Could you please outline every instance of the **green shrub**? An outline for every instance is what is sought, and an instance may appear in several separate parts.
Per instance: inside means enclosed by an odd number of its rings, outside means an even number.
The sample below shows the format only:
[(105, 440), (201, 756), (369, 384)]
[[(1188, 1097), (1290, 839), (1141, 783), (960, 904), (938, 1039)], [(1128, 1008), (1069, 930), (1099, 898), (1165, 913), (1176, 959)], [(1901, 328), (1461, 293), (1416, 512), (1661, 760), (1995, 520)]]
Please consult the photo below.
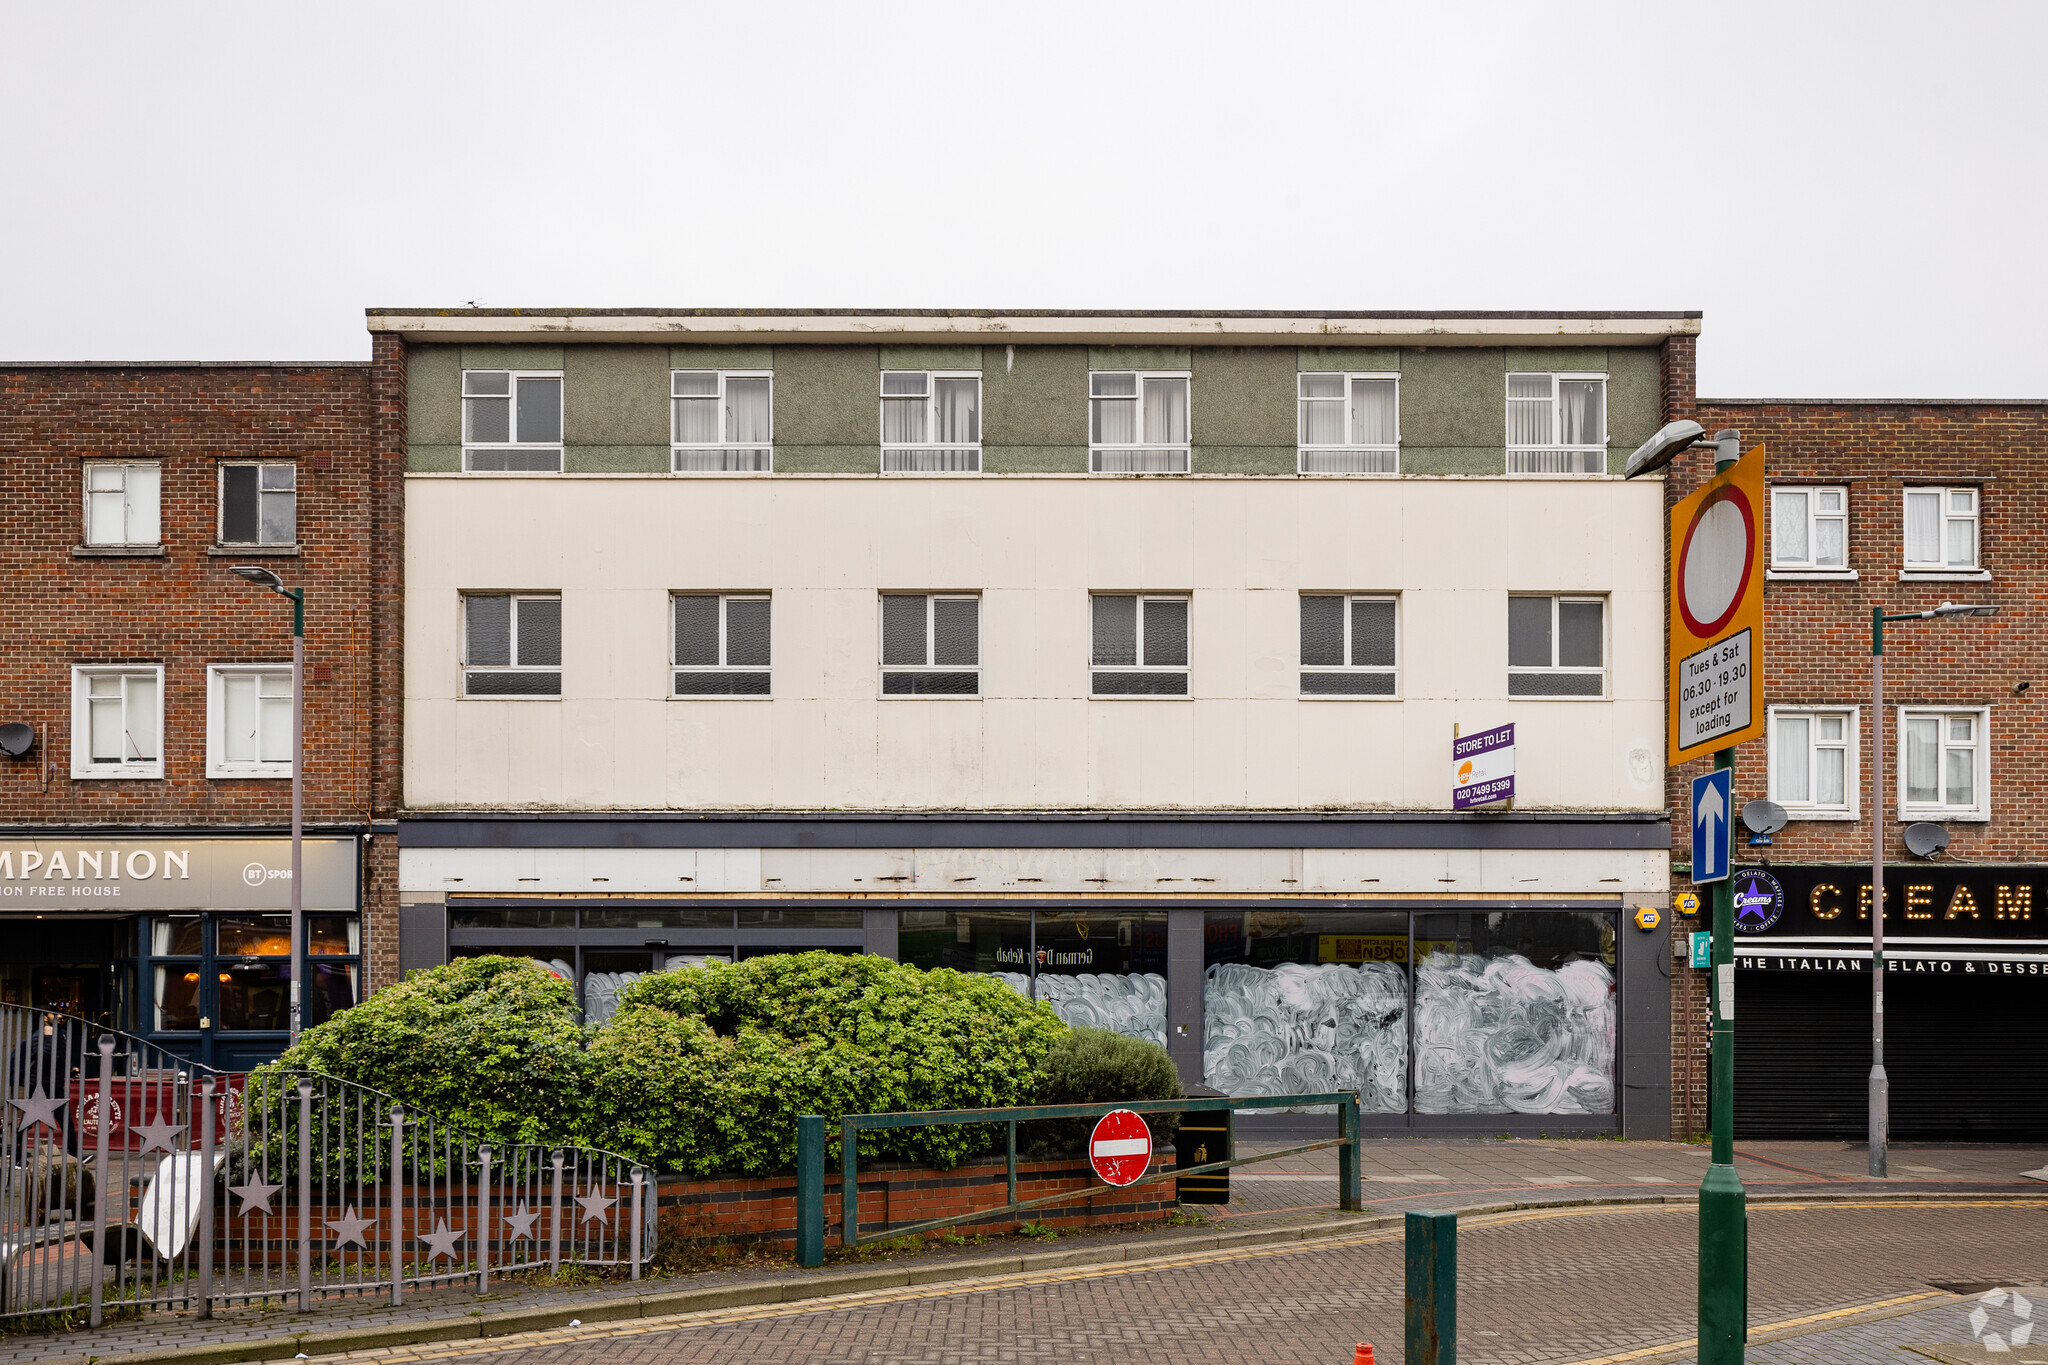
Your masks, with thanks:
[[(928, 972), (880, 958), (808, 952), (646, 975), (621, 992), (619, 1012), (590, 1039), (589, 1140), (660, 1167), (702, 1176), (726, 1173), (761, 1174), (794, 1166), (797, 1116), (814, 1112), (827, 1118), (829, 1159), (837, 1161), (838, 1122), (847, 1113), (989, 1107), (1029, 1102), (1048, 1051), (1067, 1031), (1048, 1006), (1029, 1002), (995, 979), (942, 970)], [(899, 1156), (944, 1167), (1001, 1144), (999, 1127), (949, 1127), (863, 1134), (861, 1156)]]
[[(1084, 1025), (1055, 1041), (1047, 1054), (1035, 1087), (1037, 1104), (1068, 1104), (1181, 1098), (1184, 1094), (1178, 1072), (1164, 1048), (1155, 1043)], [(1020, 1140), (1035, 1153), (1083, 1151), (1094, 1120), (1058, 1120), (1031, 1124), (1020, 1130)], [(1156, 1150), (1170, 1143), (1179, 1123), (1179, 1114), (1146, 1115)]]

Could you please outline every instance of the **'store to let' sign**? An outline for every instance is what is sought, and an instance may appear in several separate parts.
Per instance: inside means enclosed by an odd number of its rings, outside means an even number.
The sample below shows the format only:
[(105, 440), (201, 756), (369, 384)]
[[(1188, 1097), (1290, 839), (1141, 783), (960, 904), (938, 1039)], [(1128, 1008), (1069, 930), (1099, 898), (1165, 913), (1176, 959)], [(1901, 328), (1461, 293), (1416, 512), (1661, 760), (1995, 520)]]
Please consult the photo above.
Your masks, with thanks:
[(1760, 736), (1764, 728), (1756, 680), (1761, 668), (1761, 541), (1764, 488), (1764, 447), (1758, 446), (1674, 507), (1671, 514), (1668, 761), (1674, 765)]
[(1104, 1115), (1095, 1125), (1089, 1143), (1090, 1162), (1096, 1173), (1106, 1182), (1115, 1186), (1126, 1186), (1142, 1178), (1149, 1167), (1152, 1154), (1151, 1133), (1143, 1118), (1131, 1110), (1118, 1109)]

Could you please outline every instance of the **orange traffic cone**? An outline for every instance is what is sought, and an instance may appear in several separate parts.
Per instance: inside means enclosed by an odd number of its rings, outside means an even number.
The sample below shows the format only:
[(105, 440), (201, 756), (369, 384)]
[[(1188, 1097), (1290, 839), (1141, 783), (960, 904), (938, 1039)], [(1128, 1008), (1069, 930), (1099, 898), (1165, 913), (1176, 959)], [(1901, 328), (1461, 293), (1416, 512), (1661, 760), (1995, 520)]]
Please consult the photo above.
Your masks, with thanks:
[(1354, 1359), (1354, 1365), (1375, 1365), (1374, 1347), (1368, 1343), (1359, 1343), (1356, 1347)]

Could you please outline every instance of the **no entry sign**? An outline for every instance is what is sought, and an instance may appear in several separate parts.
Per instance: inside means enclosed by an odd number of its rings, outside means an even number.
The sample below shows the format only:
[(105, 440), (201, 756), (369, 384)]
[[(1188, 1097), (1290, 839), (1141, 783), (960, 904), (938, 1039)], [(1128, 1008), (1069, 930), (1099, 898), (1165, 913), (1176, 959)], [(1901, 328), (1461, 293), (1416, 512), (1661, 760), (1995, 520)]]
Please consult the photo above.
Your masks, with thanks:
[(1144, 1176), (1150, 1164), (1152, 1153), (1151, 1135), (1144, 1119), (1132, 1111), (1119, 1109), (1104, 1115), (1095, 1125), (1090, 1140), (1089, 1153), (1092, 1167), (1104, 1181), (1114, 1186), (1130, 1185)]
[(1762, 736), (1765, 723), (1759, 680), (1762, 663), (1762, 548), (1765, 451), (1761, 444), (1673, 508), (1670, 520), (1668, 762), (1674, 765)]

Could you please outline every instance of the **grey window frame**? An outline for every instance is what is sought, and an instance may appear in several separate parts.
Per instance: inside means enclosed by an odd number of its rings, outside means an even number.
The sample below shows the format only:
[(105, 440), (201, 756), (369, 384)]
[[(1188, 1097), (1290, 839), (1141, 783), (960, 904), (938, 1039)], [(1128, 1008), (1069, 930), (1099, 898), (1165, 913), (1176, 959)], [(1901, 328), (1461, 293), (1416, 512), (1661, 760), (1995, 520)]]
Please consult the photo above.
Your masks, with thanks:
[[(669, 389), (671, 472), (682, 474), (723, 473), (772, 473), (774, 460), (774, 375), (771, 369), (716, 369), (708, 367), (671, 367)], [(714, 442), (685, 442), (675, 439), (678, 402), (703, 400), (705, 396), (676, 394), (680, 375), (711, 374), (715, 379), (721, 438)], [(769, 436), (766, 444), (736, 441), (731, 434), (731, 411), (726, 398), (730, 379), (765, 380), (769, 386)], [(708, 461), (701, 467), (684, 467), (687, 458), (719, 456), (716, 469)]]
[[(1547, 599), (1550, 604), (1550, 666), (1508, 664), (1508, 698), (1513, 701), (1578, 702), (1608, 700), (1608, 675), (1612, 657), (1610, 599), (1606, 594), (1565, 592), (1559, 593), (1511, 592), (1508, 599)], [(1601, 664), (1597, 667), (1559, 664), (1561, 641), (1560, 618), (1563, 604), (1598, 604), (1601, 609)], [(1517, 677), (1560, 678), (1581, 676), (1597, 677), (1600, 685), (1597, 692), (1573, 693), (1543, 693), (1517, 692), (1515, 685)], [(1512, 659), (1512, 643), (1508, 656)]]
[[(217, 544), (223, 547), (248, 548), (294, 548), (298, 544), (297, 521), (297, 461), (237, 459), (221, 461), (217, 469)], [(256, 509), (257, 540), (230, 540), (227, 535), (228, 489), (228, 469), (253, 468), (257, 470)], [(263, 539), (263, 512), (266, 499), (279, 494), (289, 495), (292, 507), (292, 536), (286, 540)], [(291, 471), (292, 487), (284, 490), (265, 489), (265, 472), (279, 469)]]
[[(1089, 645), (1090, 699), (1122, 701), (1169, 700), (1192, 700), (1193, 614), (1193, 592), (1099, 590), (1089, 593)], [(1135, 601), (1134, 638), (1135, 664), (1096, 664), (1097, 644), (1095, 636), (1097, 599), (1131, 597)], [(1145, 636), (1146, 604), (1155, 601), (1170, 601), (1183, 603), (1185, 626), (1183, 635), (1187, 662), (1180, 664), (1148, 664)], [(1182, 681), (1181, 690), (1173, 692), (1102, 692), (1098, 685), (1105, 676), (1168, 676), (1178, 675)]]
[[(1310, 664), (1304, 660), (1298, 666), (1301, 699), (1316, 701), (1380, 701), (1399, 700), (1401, 695), (1401, 639), (1402, 617), (1399, 593), (1351, 593), (1303, 589), (1296, 600), (1311, 598), (1332, 598), (1342, 602), (1344, 665)], [(1351, 662), (1354, 657), (1353, 636), (1354, 617), (1353, 606), (1357, 603), (1387, 603), (1393, 607), (1395, 662), (1391, 665), (1362, 665)], [(1391, 684), (1387, 692), (1311, 692), (1307, 685), (1311, 674), (1341, 677), (1387, 677)], [(1298, 657), (1306, 652), (1306, 641), (1299, 638), (1300, 613), (1297, 609)]]
[[(459, 694), (462, 700), (493, 701), (557, 701), (561, 699), (563, 666), (559, 660), (553, 665), (520, 663), (519, 622), (519, 603), (529, 601), (554, 601), (560, 607), (562, 595), (558, 592), (470, 590), (461, 594), (461, 632), (463, 685)], [(478, 599), (508, 598), (508, 664), (474, 664), (468, 658), (470, 646), (469, 613), (471, 603)], [(471, 690), (472, 679), (481, 676), (541, 675), (554, 674), (556, 685), (553, 692), (476, 692)], [(563, 647), (561, 657), (567, 656)]]
[[(671, 699), (695, 701), (756, 701), (772, 699), (773, 657), (773, 594), (769, 591), (739, 591), (719, 592), (677, 589), (670, 594), (669, 640), (670, 644)], [(676, 660), (676, 617), (681, 600), (691, 598), (715, 598), (718, 604), (718, 662), (713, 664), (685, 664)], [(762, 602), (769, 607), (770, 661), (768, 666), (735, 665), (730, 662), (729, 607), (735, 602)], [(682, 682), (685, 675), (734, 685), (758, 677), (761, 681), (760, 691), (684, 691)]]
[[(526, 369), (510, 367), (465, 367), (460, 373), (461, 408), (462, 468), (464, 473), (498, 475), (558, 475), (564, 472), (567, 389), (562, 369)], [(551, 441), (521, 441), (519, 390), (522, 381), (554, 381), (559, 391), (556, 438)], [(472, 441), (471, 398), (506, 398), (510, 404), (510, 442)], [(553, 454), (552, 467), (504, 469), (476, 468), (476, 456), (493, 452), (541, 457)], [(471, 375), (500, 374), (507, 375), (507, 393), (502, 395), (470, 392)]]
[[(877, 595), (877, 619), (878, 696), (884, 700), (979, 700), (982, 695), (981, 681), (983, 624), (982, 595), (979, 591), (951, 590), (884, 590)], [(924, 663), (918, 665), (886, 663), (887, 624), (885, 599), (892, 598), (924, 598)], [(974, 664), (937, 664), (937, 603), (941, 601), (972, 601), (975, 605), (976, 648)], [(906, 680), (972, 673), (974, 681), (973, 691), (943, 691), (889, 690), (892, 676)], [(906, 681), (906, 685), (914, 690), (916, 681)]]

